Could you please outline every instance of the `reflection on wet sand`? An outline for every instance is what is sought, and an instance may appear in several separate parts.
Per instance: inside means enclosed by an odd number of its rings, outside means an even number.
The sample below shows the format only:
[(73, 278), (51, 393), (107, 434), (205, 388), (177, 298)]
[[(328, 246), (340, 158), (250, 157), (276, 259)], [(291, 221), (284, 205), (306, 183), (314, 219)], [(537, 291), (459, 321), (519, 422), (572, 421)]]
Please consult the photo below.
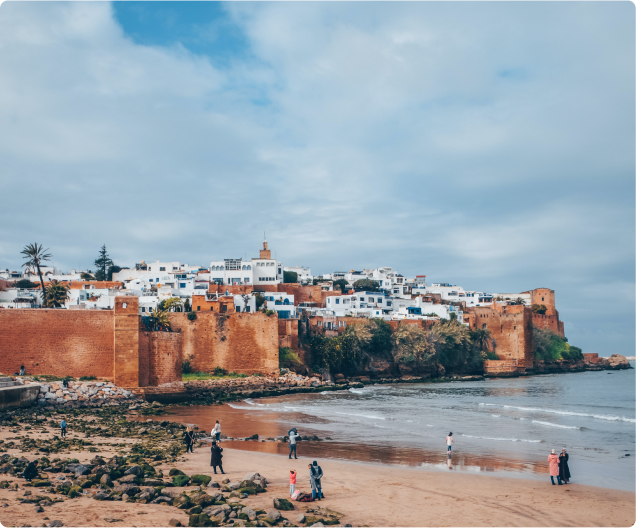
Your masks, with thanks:
[[(454, 452), (450, 458), (447, 454), (446, 446), (442, 445), (438, 451), (417, 447), (396, 446), (323, 440), (298, 442), (298, 455), (302, 457), (340, 459), (370, 463), (395, 464), (427, 469), (481, 472), (504, 472), (522, 474), (546, 474), (548, 464), (530, 457), (515, 459), (499, 457), (496, 453), (489, 455)], [(318, 434), (308, 425), (300, 425), (308, 417), (299, 413), (283, 413), (269, 412), (265, 414), (243, 409), (236, 409), (227, 405), (214, 406), (168, 407), (169, 416), (151, 417), (158, 422), (165, 419), (185, 424), (193, 424), (209, 434), (216, 420), (220, 421), (223, 433), (228, 436), (236, 438), (244, 438), (255, 434), (259, 434), (259, 441), (223, 440), (223, 447), (234, 449), (269, 453), (289, 456), (289, 447), (287, 443), (262, 440), (286, 435), (289, 428), (295, 425), (302, 436)], [(325, 438), (324, 432), (318, 432), (320, 437)]]

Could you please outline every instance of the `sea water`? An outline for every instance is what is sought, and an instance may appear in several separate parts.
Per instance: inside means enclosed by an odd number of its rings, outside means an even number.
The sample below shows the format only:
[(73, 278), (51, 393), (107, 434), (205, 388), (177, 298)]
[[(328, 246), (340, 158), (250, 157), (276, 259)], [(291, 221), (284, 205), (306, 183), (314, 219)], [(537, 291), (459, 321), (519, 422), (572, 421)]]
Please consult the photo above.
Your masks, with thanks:
[[(566, 448), (570, 456), (569, 464), (573, 482), (629, 490), (635, 489), (635, 370), (597, 371), (466, 382), (376, 385), (342, 391), (292, 395), (231, 403), (226, 406), (180, 408), (177, 418), (209, 430), (216, 419), (220, 420), (225, 434), (237, 437), (258, 433), (261, 439), (287, 433), (288, 428), (297, 427), (301, 435), (317, 435), (323, 441), (301, 442), (298, 447), (298, 455), (346, 459), (377, 463), (401, 464), (429, 470), (483, 472), (492, 474), (547, 479), (547, 457), (551, 450)], [(286, 453), (287, 445), (278, 443), (234, 441), (226, 446), (242, 449)], [(449, 432), (453, 433), (454, 442), (451, 457), (447, 454), (445, 439)]]

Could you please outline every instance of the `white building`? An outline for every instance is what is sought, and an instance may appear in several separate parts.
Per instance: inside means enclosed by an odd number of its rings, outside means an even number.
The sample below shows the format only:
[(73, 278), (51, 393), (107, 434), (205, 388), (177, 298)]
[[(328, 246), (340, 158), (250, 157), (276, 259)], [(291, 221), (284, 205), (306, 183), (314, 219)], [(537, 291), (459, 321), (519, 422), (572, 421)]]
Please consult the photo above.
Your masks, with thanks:
[(382, 292), (364, 292), (360, 291), (350, 295), (333, 296), (327, 297), (325, 310), (332, 311), (339, 316), (349, 315), (364, 316), (368, 316), (373, 312), (378, 312), (378, 310), (384, 315), (390, 315), (393, 310), (393, 298)]
[(311, 284), (313, 281), (313, 277), (310, 268), (304, 267), (294, 266), (296, 267), (284, 267), (282, 271), (293, 272), (297, 274), (297, 279), (298, 283), (305, 284)]
[(478, 306), (491, 305), (493, 300), (493, 294), (488, 294), (484, 292), (470, 291), (465, 291), (463, 287), (446, 283), (434, 283), (429, 286), (422, 288), (413, 288), (411, 292), (415, 295), (437, 294), (441, 295), (442, 300), (454, 302), (465, 302), (467, 307), (472, 306)]
[(240, 258), (219, 260), (210, 262), (210, 282), (225, 285), (255, 285), (253, 286), (283, 283), (283, 266), (281, 262), (271, 258), (271, 250), (268, 249), (267, 241), (264, 241), (262, 250), (260, 250), (260, 257), (248, 260), (244, 260)]
[(425, 301), (423, 297), (418, 297), (410, 299), (394, 299), (394, 311), (391, 317), (396, 320), (401, 319), (429, 319), (433, 318), (450, 319), (454, 313), (459, 323), (463, 323), (463, 312), (456, 306), (446, 304), (434, 303), (430, 301)]
[(297, 318), (297, 309), (294, 303), (294, 295), (278, 292), (265, 292), (262, 294), (266, 300), (266, 308), (277, 312), (279, 319)]

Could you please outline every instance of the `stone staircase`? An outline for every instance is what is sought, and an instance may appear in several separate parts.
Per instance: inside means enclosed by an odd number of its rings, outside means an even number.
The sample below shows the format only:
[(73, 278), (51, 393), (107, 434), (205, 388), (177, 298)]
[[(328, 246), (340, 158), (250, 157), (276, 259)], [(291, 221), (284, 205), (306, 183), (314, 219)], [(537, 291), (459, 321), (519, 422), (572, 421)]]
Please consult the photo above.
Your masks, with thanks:
[(0, 388), (8, 387), (12, 387), (22, 385), (22, 384), (16, 381), (9, 377), (0, 377)]

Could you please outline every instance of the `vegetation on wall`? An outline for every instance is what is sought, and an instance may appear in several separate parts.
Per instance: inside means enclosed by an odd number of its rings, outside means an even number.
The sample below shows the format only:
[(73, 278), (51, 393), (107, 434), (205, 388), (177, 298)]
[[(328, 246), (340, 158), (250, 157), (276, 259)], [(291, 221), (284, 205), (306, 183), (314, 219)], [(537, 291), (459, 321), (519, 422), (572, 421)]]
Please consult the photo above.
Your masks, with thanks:
[(361, 279), (354, 282), (353, 286), (356, 291), (380, 291), (379, 283), (370, 279)]
[(547, 309), (546, 305), (532, 304), (532, 312), (536, 314), (544, 315), (546, 313)]
[(38, 286), (36, 283), (34, 283), (27, 279), (21, 279), (15, 283), (15, 287), (19, 288), (20, 289), (29, 289), (34, 288)]
[(348, 282), (344, 279), (339, 279), (332, 282), (334, 291), (338, 289), (339, 289), (344, 293), (348, 291)]
[(549, 362), (561, 360), (574, 361), (583, 360), (582, 350), (578, 347), (570, 345), (565, 338), (555, 333), (548, 329), (541, 329), (535, 326), (533, 329), (534, 349), (535, 359)]

